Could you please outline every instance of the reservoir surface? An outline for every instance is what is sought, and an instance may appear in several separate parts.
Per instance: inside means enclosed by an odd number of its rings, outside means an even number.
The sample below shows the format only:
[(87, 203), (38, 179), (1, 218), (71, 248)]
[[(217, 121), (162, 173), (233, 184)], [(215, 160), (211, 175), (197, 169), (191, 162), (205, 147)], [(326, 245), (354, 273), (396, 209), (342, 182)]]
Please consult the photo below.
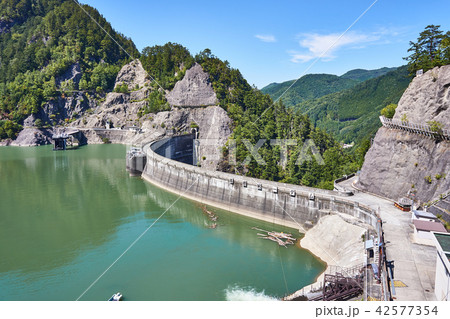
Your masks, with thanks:
[[(325, 265), (308, 252), (295, 245), (286, 249), (269, 240), (260, 239), (252, 227), (288, 232), (299, 238), (299, 233), (294, 230), (209, 207), (219, 218), (215, 229), (207, 228), (212, 223), (203, 212), (201, 205), (160, 189), (136, 177), (130, 177), (125, 169), (126, 145), (88, 145), (77, 149), (54, 152), (51, 146), (28, 148), (0, 147), (0, 300), (75, 300), (81, 296), (80, 300), (105, 300), (119, 290), (126, 300), (239, 300), (279, 298), (311, 283), (325, 269)], [(145, 230), (149, 229), (95, 284), (90, 286)]]

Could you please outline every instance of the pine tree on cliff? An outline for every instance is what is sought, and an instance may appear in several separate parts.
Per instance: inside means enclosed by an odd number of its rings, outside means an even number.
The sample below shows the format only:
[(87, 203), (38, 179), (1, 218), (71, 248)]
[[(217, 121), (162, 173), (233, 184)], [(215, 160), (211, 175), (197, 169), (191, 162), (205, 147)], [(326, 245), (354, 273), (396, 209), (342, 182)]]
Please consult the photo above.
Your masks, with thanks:
[(443, 35), (443, 31), (439, 29), (440, 25), (428, 25), (423, 32), (421, 32), (416, 42), (410, 41), (410, 47), (407, 51), (412, 53), (403, 59), (408, 60), (408, 68), (411, 75), (414, 75), (417, 70), (423, 69), (424, 72), (437, 66), (445, 65), (450, 63), (450, 31)]

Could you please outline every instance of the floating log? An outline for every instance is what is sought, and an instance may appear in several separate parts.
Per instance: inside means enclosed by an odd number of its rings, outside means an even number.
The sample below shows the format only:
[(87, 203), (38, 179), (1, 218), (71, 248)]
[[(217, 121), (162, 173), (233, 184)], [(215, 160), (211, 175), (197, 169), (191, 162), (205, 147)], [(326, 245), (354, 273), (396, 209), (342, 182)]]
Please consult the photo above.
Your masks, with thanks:
[(202, 210), (208, 217), (211, 221), (216, 222), (218, 220), (218, 216), (216, 215), (212, 212), (206, 209), (206, 206), (204, 206), (203, 205)]
[(267, 234), (259, 233), (256, 234), (261, 237), (258, 238), (267, 239), (268, 239), (277, 243), (281, 246), (288, 248), (287, 247), (286, 245), (291, 245), (295, 243), (296, 239), (296, 238), (292, 237), (292, 234), (280, 232), (270, 231), (265, 230), (255, 227), (250, 228), (259, 231), (264, 232)]

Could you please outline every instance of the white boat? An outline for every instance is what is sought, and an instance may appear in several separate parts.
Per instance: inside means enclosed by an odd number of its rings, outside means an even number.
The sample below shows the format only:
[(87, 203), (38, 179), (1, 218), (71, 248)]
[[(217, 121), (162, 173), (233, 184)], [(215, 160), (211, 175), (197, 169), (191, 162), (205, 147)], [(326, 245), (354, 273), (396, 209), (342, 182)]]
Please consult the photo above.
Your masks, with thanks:
[(122, 294), (120, 292), (116, 292), (118, 293), (113, 294), (111, 298), (107, 301), (120, 301), (122, 298)]

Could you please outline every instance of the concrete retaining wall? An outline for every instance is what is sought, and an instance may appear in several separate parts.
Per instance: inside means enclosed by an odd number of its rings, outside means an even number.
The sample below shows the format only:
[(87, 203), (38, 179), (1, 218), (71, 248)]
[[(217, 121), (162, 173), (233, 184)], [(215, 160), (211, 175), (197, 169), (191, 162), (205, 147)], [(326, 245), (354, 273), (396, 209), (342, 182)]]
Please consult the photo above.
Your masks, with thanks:
[(194, 163), (193, 158), (194, 150), (193, 152), (194, 140), (194, 134), (188, 134), (186, 135), (178, 136), (174, 138), (165, 138), (157, 141), (152, 144), (152, 150), (159, 155), (180, 162), (191, 165)]
[[(322, 216), (335, 212), (344, 213), (355, 217), (359, 220), (376, 228), (377, 218), (375, 211), (368, 207), (342, 197), (337, 192), (250, 178), (216, 171), (208, 171), (201, 168), (176, 161), (160, 155), (161, 145), (167, 145), (167, 141), (161, 140), (146, 145), (143, 150), (147, 155), (147, 162), (146, 167), (142, 175), (144, 179), (164, 189), (202, 203), (259, 219), (296, 228), (303, 232), (315, 225)], [(176, 150), (172, 146), (184, 144), (176, 142), (177, 139), (187, 137), (173, 137), (171, 142), (172, 148), (168, 155)]]
[(349, 175), (344, 175), (344, 176), (334, 181), (334, 190), (338, 192), (342, 196), (351, 196), (354, 194), (353, 190), (349, 189), (346, 188), (338, 184), (341, 182), (349, 179), (355, 176), (355, 173), (353, 173)]

